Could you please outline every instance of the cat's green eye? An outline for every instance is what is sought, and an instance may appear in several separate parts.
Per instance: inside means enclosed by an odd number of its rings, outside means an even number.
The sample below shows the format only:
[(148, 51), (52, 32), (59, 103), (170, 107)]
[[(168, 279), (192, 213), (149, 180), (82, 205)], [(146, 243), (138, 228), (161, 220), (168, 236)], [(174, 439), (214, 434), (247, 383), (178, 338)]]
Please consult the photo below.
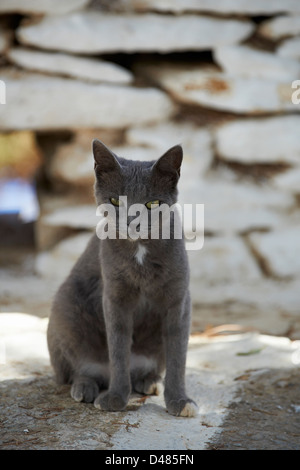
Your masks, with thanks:
[(112, 197), (110, 200), (113, 205), (116, 206), (120, 206), (121, 202), (120, 199), (114, 198)]
[(150, 201), (146, 203), (146, 207), (149, 209), (153, 209), (157, 208), (160, 204), (160, 201), (158, 200), (152, 200), (154, 201)]

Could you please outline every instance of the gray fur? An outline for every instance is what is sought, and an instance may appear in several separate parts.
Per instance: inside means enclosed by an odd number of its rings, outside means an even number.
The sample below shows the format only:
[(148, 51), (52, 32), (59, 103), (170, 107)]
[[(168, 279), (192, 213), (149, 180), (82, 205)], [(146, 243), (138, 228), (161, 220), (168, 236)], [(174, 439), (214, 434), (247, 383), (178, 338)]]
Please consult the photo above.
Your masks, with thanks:
[[(196, 411), (196, 404), (187, 397), (185, 390), (185, 365), (190, 323), (189, 268), (183, 239), (157, 240), (99, 239), (94, 233), (87, 247), (58, 291), (54, 301), (48, 328), (48, 344), (51, 360), (58, 382), (71, 384), (71, 396), (78, 401), (94, 402), (95, 406), (105, 410), (121, 410), (125, 408), (132, 389), (140, 393), (156, 393), (163, 372), (166, 368), (164, 395), (167, 409), (172, 415), (193, 416)], [(182, 148), (176, 145), (156, 162), (135, 162), (118, 157), (96, 139), (93, 143), (96, 176), (95, 193), (97, 204), (109, 203), (111, 197), (128, 196), (128, 205), (158, 199), (170, 205), (176, 202), (177, 186), (182, 158)], [(143, 258), (138, 260), (136, 255), (140, 243), (145, 247)]]

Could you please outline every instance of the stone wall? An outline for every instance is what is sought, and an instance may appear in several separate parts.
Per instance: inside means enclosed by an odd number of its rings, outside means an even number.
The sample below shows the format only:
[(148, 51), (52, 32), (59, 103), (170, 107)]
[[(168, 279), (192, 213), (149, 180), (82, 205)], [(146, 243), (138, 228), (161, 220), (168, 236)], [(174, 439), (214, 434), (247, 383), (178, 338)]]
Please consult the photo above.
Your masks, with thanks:
[(0, 77), (6, 84), (6, 105), (0, 108), (0, 126), (2, 134), (28, 132), (35, 139), (34, 148), (43, 158), (39, 179), (40, 216), (37, 235), (39, 251), (36, 264), (36, 272), (44, 278), (62, 278), (81, 251), (97, 221), (92, 191), (93, 171), (91, 140), (97, 136), (122, 156), (142, 160), (157, 158), (171, 145), (182, 143), (185, 157), (180, 186), (180, 202), (205, 204), (205, 241), (202, 251), (190, 251), (191, 283), (196, 327), (204, 328), (206, 324), (217, 324), (221, 313), (231, 323), (236, 321), (261, 328), (267, 323), (271, 332), (277, 334), (276, 318), (287, 316), (290, 333), (299, 334), (300, 266), (299, 206), (300, 198), (300, 104), (292, 103), (292, 82), (300, 78), (300, 2), (296, 0), (114, 0), (108, 1), (60, 0), (2, 0), (0, 4), (0, 45), (2, 53)]

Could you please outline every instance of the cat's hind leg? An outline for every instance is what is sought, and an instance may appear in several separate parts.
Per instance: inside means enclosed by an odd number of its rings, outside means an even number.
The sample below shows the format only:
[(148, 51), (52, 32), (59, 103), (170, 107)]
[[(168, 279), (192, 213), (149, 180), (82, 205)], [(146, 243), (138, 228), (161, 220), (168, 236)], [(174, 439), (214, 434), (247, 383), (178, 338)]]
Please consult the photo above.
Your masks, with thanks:
[(131, 378), (132, 386), (133, 390), (139, 393), (147, 395), (158, 395), (162, 392), (163, 388), (162, 382), (162, 378), (158, 371), (157, 362), (155, 358), (137, 354), (131, 353), (130, 366)]
[(149, 374), (144, 377), (136, 378), (133, 382), (133, 388), (136, 392), (147, 395), (158, 395), (163, 392), (163, 388), (162, 377), (158, 375), (153, 374)]
[(107, 388), (109, 380), (108, 373), (108, 366), (104, 364), (92, 363), (86, 363), (82, 365), (74, 375), (72, 382), (71, 391), (71, 395), (74, 400), (78, 402), (84, 401), (82, 402), (92, 403), (96, 398), (99, 394), (100, 390)]
[(95, 399), (99, 393), (99, 387), (95, 379), (85, 376), (79, 376), (74, 379), (71, 388), (71, 396), (75, 401), (80, 402), (92, 403)]

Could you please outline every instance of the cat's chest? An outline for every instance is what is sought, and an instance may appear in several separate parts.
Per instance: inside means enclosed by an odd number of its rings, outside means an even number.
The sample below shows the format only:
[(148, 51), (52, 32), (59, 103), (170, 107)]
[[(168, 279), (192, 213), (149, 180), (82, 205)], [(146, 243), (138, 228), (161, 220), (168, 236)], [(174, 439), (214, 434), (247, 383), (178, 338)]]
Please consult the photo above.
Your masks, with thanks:
[(159, 272), (162, 274), (166, 263), (162, 253), (158, 253), (157, 251), (150, 247), (141, 243), (137, 243), (134, 251), (129, 260), (129, 264), (133, 272), (137, 272), (139, 276), (145, 275), (146, 276), (152, 276), (156, 277)]
[(133, 284), (144, 292), (149, 292), (153, 289), (157, 290), (158, 286), (161, 285), (166, 275), (166, 270), (165, 263), (163, 263), (161, 257), (147, 247), (143, 244), (137, 244), (136, 248), (128, 263), (128, 271), (131, 275), (128, 279)]
[(147, 254), (149, 251), (145, 245), (139, 244), (138, 245), (136, 248), (133, 258), (133, 261), (138, 264), (136, 265), (142, 266), (145, 264), (147, 256)]

